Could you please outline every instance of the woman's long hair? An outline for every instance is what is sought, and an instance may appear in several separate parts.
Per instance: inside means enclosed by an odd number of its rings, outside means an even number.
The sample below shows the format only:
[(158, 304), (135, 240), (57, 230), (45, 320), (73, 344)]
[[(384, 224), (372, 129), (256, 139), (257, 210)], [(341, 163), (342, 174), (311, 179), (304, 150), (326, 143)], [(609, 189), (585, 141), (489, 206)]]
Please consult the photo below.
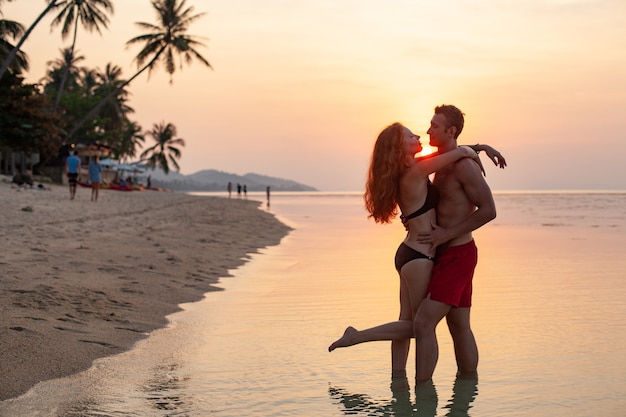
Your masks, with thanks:
[(364, 196), (365, 205), (370, 217), (374, 218), (377, 223), (390, 223), (398, 212), (400, 180), (407, 167), (406, 160), (404, 136), (404, 126), (399, 123), (394, 123), (383, 130), (379, 135), (375, 144), (370, 163)]

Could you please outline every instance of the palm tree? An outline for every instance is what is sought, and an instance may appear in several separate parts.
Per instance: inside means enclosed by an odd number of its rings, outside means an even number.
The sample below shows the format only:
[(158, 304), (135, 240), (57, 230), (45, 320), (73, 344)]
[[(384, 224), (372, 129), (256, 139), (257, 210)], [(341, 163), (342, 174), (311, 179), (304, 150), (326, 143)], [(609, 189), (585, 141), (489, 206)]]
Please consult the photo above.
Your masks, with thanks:
[(143, 151), (140, 157), (143, 160), (147, 161), (147, 166), (153, 169), (157, 167), (161, 168), (166, 174), (170, 172), (170, 162), (178, 172), (180, 168), (177, 159), (181, 158), (181, 151), (175, 145), (185, 146), (185, 141), (181, 138), (176, 138), (177, 134), (176, 127), (172, 124), (163, 122), (154, 125), (151, 131), (146, 132), (146, 136), (150, 136), (157, 142), (153, 146)]
[(141, 126), (136, 122), (127, 121), (124, 126), (120, 140), (115, 147), (115, 154), (117, 158), (123, 161), (135, 157), (138, 147), (142, 147), (145, 139)]
[(48, 94), (59, 91), (64, 74), (70, 74), (69, 81), (70, 79), (69, 89), (74, 90), (78, 85), (81, 68), (79, 68), (77, 64), (85, 59), (85, 57), (81, 55), (77, 55), (68, 48), (60, 49), (61, 57), (51, 61), (47, 61), (47, 65), (51, 68), (47, 71), (47, 76), (43, 79), (45, 81), (44, 92)]
[[(138, 43), (146, 43), (135, 59), (139, 68), (152, 55), (151, 59), (136, 75), (148, 68), (150, 74), (159, 58), (163, 60), (167, 71), (170, 76), (170, 83), (172, 83), (172, 76), (175, 71), (174, 53), (184, 58), (185, 62), (190, 63), (194, 57), (211, 69), (211, 64), (193, 47), (204, 45), (193, 36), (185, 35), (189, 25), (206, 13), (193, 15), (193, 6), (183, 10), (186, 0), (155, 0), (151, 3), (156, 10), (161, 26), (143, 22), (137, 22), (136, 25), (151, 33), (138, 36), (128, 41), (127, 45)], [(182, 67), (182, 60), (179, 65)]]
[(45, 10), (41, 13), (30, 27), (25, 31), (20, 40), (12, 49), (0, 68), (0, 80), (4, 74), (13, 60), (17, 55), (21, 47), (30, 34), (34, 28), (45, 15), (54, 7), (58, 0), (48, 0), (49, 3)]
[[(100, 26), (107, 27), (109, 20), (105, 13), (107, 11), (113, 14), (113, 6), (110, 0), (62, 0), (53, 8), (61, 10), (52, 22), (51, 27), (53, 28), (62, 24), (62, 39), (66, 39), (73, 26), (73, 38), (69, 53), (73, 54), (75, 49), (79, 20), (84, 28), (91, 32), (95, 30), (101, 35)], [(60, 86), (58, 90), (53, 109), (56, 111), (67, 80), (68, 72), (65, 72), (61, 81)]]
[(100, 86), (99, 82), (100, 76), (97, 70), (84, 67), (80, 68), (78, 81), (79, 87), (83, 94), (90, 96), (94, 94)]
[(107, 117), (108, 121), (106, 128), (121, 131), (128, 119), (127, 115), (135, 111), (127, 104), (129, 92), (124, 88), (118, 89), (125, 81), (121, 77), (122, 71), (120, 67), (108, 62), (104, 71), (99, 71), (96, 73), (97, 83), (94, 93), (99, 97), (107, 97), (110, 93), (115, 92), (101, 108), (99, 112), (99, 116)]
[[(140, 27), (151, 32), (128, 40), (127, 45), (139, 43), (145, 43), (144, 47), (135, 58), (137, 65), (140, 69), (118, 89), (124, 88), (148, 68), (149, 74), (160, 60), (164, 61), (166, 71), (172, 76), (175, 71), (174, 54), (180, 55), (188, 64), (195, 58), (208, 67), (212, 68), (208, 61), (194, 48), (198, 46), (205, 46), (196, 37), (186, 34), (189, 25), (205, 14), (203, 13), (193, 15), (193, 5), (185, 9), (185, 0), (153, 0), (152, 4), (156, 11), (160, 26), (141, 22), (135, 23)], [(99, 109), (109, 98), (118, 93), (114, 91), (102, 100), (76, 124), (69, 134), (70, 137), (87, 121), (96, 115)], [(148, 59), (148, 63), (141, 67)]]
[[(10, 20), (0, 19), (0, 59), (6, 60), (15, 46), (9, 42), (8, 38), (16, 39), (24, 35), (25, 30), (22, 24)], [(25, 53), (21, 51), (17, 51), (15, 57), (16, 62), (12, 67), (13, 71), (20, 72), (23, 70), (28, 70), (29, 62), (28, 64), (28, 59)], [(3, 3), (0, 0), (0, 5)], [(0, 17), (2, 14), (0, 10)]]

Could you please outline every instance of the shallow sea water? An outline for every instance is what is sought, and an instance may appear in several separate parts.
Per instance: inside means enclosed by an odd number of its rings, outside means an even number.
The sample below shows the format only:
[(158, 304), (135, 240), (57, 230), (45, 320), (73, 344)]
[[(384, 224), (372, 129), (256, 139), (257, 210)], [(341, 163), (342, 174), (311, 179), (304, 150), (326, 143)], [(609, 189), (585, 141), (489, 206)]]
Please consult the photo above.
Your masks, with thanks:
[(0, 403), (0, 416), (478, 416), (543, 416), (616, 417), (626, 415), (626, 258), (626, 193), (495, 193), (499, 217), (474, 235), (480, 252), (476, 274), (472, 320), (480, 352), (479, 379), (474, 381), (455, 380), (454, 353), (444, 322), (439, 326), (440, 358), (431, 386), (414, 387), (414, 358), (409, 358), (407, 385), (391, 381), (389, 342), (375, 342), (327, 353), (327, 347), (349, 325), (362, 328), (396, 319), (398, 312), (398, 280), (391, 260), (404, 231), (399, 223), (383, 226), (367, 221), (360, 194), (273, 194), (271, 208), (265, 206), (264, 195), (248, 193), (294, 229), (278, 246), (264, 249), (220, 284), (224, 291), (208, 293), (203, 301), (184, 305), (184, 311), (170, 316), (171, 325), (153, 333), (129, 352), (96, 361), (91, 369), (78, 375), (41, 383), (22, 397)]

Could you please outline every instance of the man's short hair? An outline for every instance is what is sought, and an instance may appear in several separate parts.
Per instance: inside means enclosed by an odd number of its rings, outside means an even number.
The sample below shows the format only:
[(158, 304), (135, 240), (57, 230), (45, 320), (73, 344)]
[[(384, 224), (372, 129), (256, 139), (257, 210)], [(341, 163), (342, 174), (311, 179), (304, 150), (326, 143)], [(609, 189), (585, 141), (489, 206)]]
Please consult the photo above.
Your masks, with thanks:
[(464, 125), (464, 113), (454, 105), (444, 105), (446, 104), (435, 107), (435, 114), (441, 114), (445, 116), (448, 123), (446, 127), (447, 128), (454, 126), (456, 127), (455, 139), (459, 136), (463, 129)]

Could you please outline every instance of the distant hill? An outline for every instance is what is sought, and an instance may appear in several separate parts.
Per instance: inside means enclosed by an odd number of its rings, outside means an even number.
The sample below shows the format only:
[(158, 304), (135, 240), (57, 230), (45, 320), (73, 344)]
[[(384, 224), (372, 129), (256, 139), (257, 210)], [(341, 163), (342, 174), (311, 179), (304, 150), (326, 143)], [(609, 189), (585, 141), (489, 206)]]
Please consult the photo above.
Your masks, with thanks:
[(247, 191), (265, 191), (267, 186), (271, 187), (272, 191), (318, 191), (313, 187), (298, 183), (294, 181), (251, 173), (246, 174), (242, 176), (212, 169), (204, 170), (188, 175), (172, 172), (166, 175), (163, 170), (146, 170), (145, 176), (151, 175), (152, 183), (153, 186), (166, 188), (178, 191), (226, 191), (228, 182), (232, 182), (235, 192), (237, 184), (246, 185)]

